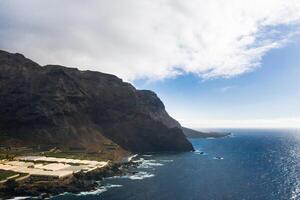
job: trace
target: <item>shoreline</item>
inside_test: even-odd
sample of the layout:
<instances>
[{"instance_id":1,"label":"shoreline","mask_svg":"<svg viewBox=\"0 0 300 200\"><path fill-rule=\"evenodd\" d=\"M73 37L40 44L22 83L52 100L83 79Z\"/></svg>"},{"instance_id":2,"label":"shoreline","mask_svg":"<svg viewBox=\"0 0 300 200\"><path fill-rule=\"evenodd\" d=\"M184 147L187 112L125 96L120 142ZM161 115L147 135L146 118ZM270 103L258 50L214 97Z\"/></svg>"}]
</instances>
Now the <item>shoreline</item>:
<instances>
[{"instance_id":1,"label":"shoreline","mask_svg":"<svg viewBox=\"0 0 300 200\"><path fill-rule=\"evenodd\" d=\"M71 193L78 194L82 192L87 192L92 191L96 189L100 186L98 182L105 178L117 176L122 176L131 173L128 169L137 166L137 163L130 161L127 162L110 163L105 167L86 173L79 173L75 174L71 177L66 178L61 180L39 181L35 181L29 178L23 181L17 182L13 180L10 180L0 186L0 198L7 199L24 198L22 197L35 198L48 198L65 193Z\"/></svg>"},{"instance_id":2,"label":"shoreline","mask_svg":"<svg viewBox=\"0 0 300 200\"><path fill-rule=\"evenodd\" d=\"M60 179L52 180L37 180L30 177L25 179L21 181L9 180L4 183L0 183L0 199L8 199L45 198L49 198L66 193L77 194L88 192L92 192L98 189L103 186L101 183L105 178L109 178L121 176L135 175L136 172L134 170L140 164L133 159L140 155L138 154L130 154L132 155L127 155L120 159L110 162L105 166L101 168L87 172L82 172L74 173L72 176Z\"/></svg>"}]
</instances>

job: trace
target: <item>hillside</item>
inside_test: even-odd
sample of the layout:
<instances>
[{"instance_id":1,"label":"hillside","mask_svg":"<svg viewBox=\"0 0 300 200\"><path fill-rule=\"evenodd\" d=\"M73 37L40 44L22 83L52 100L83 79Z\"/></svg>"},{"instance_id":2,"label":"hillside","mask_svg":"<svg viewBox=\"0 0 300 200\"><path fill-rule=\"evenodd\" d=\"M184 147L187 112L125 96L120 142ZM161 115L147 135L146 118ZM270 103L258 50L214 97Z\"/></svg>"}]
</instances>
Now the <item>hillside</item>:
<instances>
[{"instance_id":1,"label":"hillside","mask_svg":"<svg viewBox=\"0 0 300 200\"><path fill-rule=\"evenodd\" d=\"M20 54L16 54L0 51L0 133L2 146L52 146L60 148L80 149L98 152L104 151L108 146L117 151L144 152L171 151L188 151L194 149L181 130L179 123L168 115L163 104L154 92L146 90L137 90L130 84L113 75L89 71L81 71L77 69L54 65L41 66Z\"/></svg>"}]
</instances>

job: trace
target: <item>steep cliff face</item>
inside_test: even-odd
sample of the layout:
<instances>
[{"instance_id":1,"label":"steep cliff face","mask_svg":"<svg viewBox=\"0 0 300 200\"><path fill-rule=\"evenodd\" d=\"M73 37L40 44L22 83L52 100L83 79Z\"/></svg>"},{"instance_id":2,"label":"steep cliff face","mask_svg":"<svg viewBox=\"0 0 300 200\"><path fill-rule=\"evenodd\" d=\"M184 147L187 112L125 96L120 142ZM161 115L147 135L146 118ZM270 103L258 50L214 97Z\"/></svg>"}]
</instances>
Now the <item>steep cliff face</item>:
<instances>
[{"instance_id":1,"label":"steep cliff face","mask_svg":"<svg viewBox=\"0 0 300 200\"><path fill-rule=\"evenodd\" d=\"M225 137L231 135L231 133L229 132L221 132L211 131L205 132L192 129L184 127L182 127L182 130L186 137L189 138L218 138Z\"/></svg>"},{"instance_id":2,"label":"steep cliff face","mask_svg":"<svg viewBox=\"0 0 300 200\"><path fill-rule=\"evenodd\" d=\"M85 149L100 150L107 144L114 144L123 149L134 152L159 151L184 151L193 150L192 146L185 137L178 122L171 118L166 112L163 104L154 92L143 90L136 90L131 84L124 82L116 76L93 71L80 71L76 69L60 66L48 65L43 67L19 54L13 54L0 50L0 129L1 143L11 145L33 145L42 144Z\"/></svg>"},{"instance_id":3,"label":"steep cliff face","mask_svg":"<svg viewBox=\"0 0 300 200\"><path fill-rule=\"evenodd\" d=\"M166 126L170 128L176 128L176 127L181 129L181 126L178 121L177 121L171 117L169 115L166 111L164 105L154 92L147 90L140 90L139 89L138 94L140 105L140 109L146 114L150 115L152 119L153 119L162 123Z\"/></svg>"}]
</instances>

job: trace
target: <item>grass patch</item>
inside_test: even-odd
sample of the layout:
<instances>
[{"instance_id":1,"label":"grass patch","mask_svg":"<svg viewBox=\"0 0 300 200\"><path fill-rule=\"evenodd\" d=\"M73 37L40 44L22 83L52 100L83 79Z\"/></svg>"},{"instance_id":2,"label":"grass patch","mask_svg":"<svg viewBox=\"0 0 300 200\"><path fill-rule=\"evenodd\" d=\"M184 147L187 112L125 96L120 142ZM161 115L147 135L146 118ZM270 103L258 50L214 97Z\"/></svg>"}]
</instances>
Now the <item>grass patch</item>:
<instances>
[{"instance_id":1,"label":"grass patch","mask_svg":"<svg viewBox=\"0 0 300 200\"><path fill-rule=\"evenodd\" d=\"M108 143L103 145L104 147L103 149L95 152L89 152L85 150L81 149L67 149L50 146L47 147L48 150L40 150L45 148L28 147L10 148L0 147L0 160L5 159L9 160L13 160L15 157L22 156L42 156L62 158L66 158L84 160L106 161L109 160L115 161L122 157L123 153L119 148L117 145ZM60 151L49 151L54 148L56 148Z\"/></svg>"},{"instance_id":2,"label":"grass patch","mask_svg":"<svg viewBox=\"0 0 300 200\"><path fill-rule=\"evenodd\" d=\"M0 181L5 180L7 178L11 177L11 176L19 174L20 173L18 173L11 171L0 170Z\"/></svg>"},{"instance_id":3,"label":"grass patch","mask_svg":"<svg viewBox=\"0 0 300 200\"><path fill-rule=\"evenodd\" d=\"M50 157L65 158L73 159L86 160L91 160L102 161L104 160L103 157L97 154L90 154L82 152L46 152L45 151L44 156Z\"/></svg>"}]
</instances>

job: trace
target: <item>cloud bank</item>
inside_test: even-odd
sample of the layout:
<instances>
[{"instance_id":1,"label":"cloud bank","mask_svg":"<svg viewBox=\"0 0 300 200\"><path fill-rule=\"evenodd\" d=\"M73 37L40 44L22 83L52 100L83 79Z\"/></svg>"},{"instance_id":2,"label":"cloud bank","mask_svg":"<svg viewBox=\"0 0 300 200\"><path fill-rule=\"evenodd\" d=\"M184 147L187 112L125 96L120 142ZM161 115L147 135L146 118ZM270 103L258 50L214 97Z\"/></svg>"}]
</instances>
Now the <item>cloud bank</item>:
<instances>
[{"instance_id":1,"label":"cloud bank","mask_svg":"<svg viewBox=\"0 0 300 200\"><path fill-rule=\"evenodd\" d=\"M186 73L198 74L200 78L230 77L245 73L259 67L262 56L272 49L281 47L298 33L300 17L300 0L208 0L195 0L191 1L179 0L82 0L1 0L0 9L0 48L14 52L20 52L43 64L59 64L115 74L127 80L132 80L143 78L153 80L162 79Z\"/></svg>"}]
</instances>

